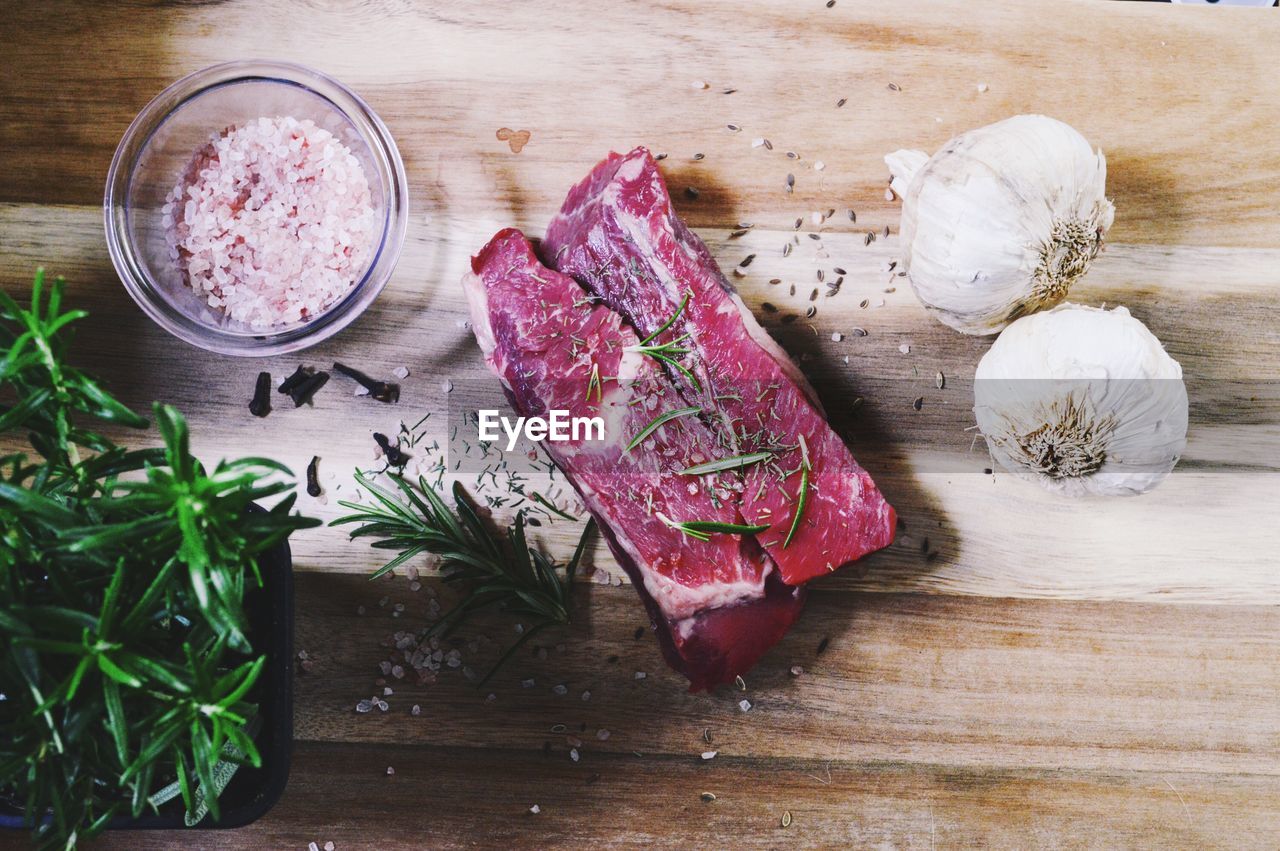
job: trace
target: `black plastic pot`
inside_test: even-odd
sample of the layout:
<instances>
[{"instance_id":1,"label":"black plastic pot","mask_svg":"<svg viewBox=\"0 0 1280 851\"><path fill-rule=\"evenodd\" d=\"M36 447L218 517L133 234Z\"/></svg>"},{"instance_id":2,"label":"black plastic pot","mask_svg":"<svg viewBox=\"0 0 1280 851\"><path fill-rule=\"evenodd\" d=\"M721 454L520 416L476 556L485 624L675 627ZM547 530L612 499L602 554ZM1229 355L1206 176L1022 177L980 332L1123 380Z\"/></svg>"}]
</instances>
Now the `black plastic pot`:
<instances>
[{"instance_id":1,"label":"black plastic pot","mask_svg":"<svg viewBox=\"0 0 1280 851\"><path fill-rule=\"evenodd\" d=\"M265 587L247 593L245 601L251 639L255 649L266 654L267 660L255 690L262 726L255 740L262 757L261 769L246 766L239 769L218 799L222 817L216 823L210 815L197 825L197 829L223 829L243 826L260 818L278 801L287 783L292 745L293 658L293 585L291 552L286 540L262 556L258 562ZM147 814L139 818L119 817L109 823L109 830L158 829L185 829L183 806L179 798L162 806L160 814ZM0 828L31 829L21 810L0 799Z\"/></svg>"}]
</instances>

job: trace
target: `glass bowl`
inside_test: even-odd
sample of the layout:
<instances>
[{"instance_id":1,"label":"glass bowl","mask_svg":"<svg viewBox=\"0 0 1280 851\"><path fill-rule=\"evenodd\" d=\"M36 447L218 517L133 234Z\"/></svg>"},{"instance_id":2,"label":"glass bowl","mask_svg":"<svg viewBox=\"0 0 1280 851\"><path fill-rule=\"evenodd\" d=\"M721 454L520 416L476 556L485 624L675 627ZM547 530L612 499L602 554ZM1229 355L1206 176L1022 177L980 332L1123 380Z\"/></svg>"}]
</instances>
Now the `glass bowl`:
<instances>
[{"instance_id":1,"label":"glass bowl","mask_svg":"<svg viewBox=\"0 0 1280 851\"><path fill-rule=\"evenodd\" d=\"M127 291L150 318L176 337L207 350L229 355L262 356L297 351L331 336L355 320L381 292L393 272L405 238L408 208L407 183L402 159L385 125L364 101L341 83L312 69L290 63L254 60L221 64L198 71L175 82L151 101L126 130L108 171L104 202L104 216L109 255ZM171 257L162 215L166 199L199 149L224 129L263 117L284 117L310 120L342 141L361 164L369 184L372 208L382 227L371 248L369 264L346 295L302 322L262 329L234 320L196 295Z\"/></svg>"}]
</instances>

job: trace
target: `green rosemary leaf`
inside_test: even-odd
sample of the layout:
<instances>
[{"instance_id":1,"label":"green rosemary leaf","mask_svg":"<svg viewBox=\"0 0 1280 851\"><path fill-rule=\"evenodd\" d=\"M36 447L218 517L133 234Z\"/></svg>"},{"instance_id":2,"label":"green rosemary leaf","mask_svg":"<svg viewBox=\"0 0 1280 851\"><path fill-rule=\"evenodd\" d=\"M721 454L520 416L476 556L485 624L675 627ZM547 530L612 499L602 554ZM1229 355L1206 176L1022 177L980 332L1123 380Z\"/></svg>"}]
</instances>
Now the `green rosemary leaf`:
<instances>
[{"instance_id":1,"label":"green rosemary leaf","mask_svg":"<svg viewBox=\"0 0 1280 851\"><path fill-rule=\"evenodd\" d=\"M797 505L790 528L783 543L784 548L789 545L799 527L807 502L809 490L809 466L805 463L801 468L801 480L798 494Z\"/></svg>"},{"instance_id":2,"label":"green rosemary leaf","mask_svg":"<svg viewBox=\"0 0 1280 851\"><path fill-rule=\"evenodd\" d=\"M401 551L376 574L380 575L422 553L431 553L439 557L443 582L462 585L462 598L427 629L427 635L448 635L478 612L493 606L545 626L567 624L571 617L570 583L585 550L587 537L595 525L589 521L561 580L555 561L528 542L524 512L519 512L505 535L494 532L481 519L462 483L454 482L452 490L455 506L452 510L422 476L415 487L397 476L390 476L405 497L402 501L359 472L355 480L374 502L342 502L352 513L332 521L330 525L356 524L349 536L370 538L374 548ZM528 630L516 646L527 640Z\"/></svg>"},{"instance_id":3,"label":"green rosemary leaf","mask_svg":"<svg viewBox=\"0 0 1280 851\"><path fill-rule=\"evenodd\" d=\"M538 492L535 491L531 493L531 498L551 512L564 519L575 522L579 519L557 507Z\"/></svg>"},{"instance_id":4,"label":"green rosemary leaf","mask_svg":"<svg viewBox=\"0 0 1280 851\"><path fill-rule=\"evenodd\" d=\"M640 345L645 346L664 332L675 323L685 310L691 294L687 291L681 301L675 313L650 335L641 340Z\"/></svg>"},{"instance_id":5,"label":"green rosemary leaf","mask_svg":"<svg viewBox=\"0 0 1280 851\"><path fill-rule=\"evenodd\" d=\"M665 412L654 419L641 429L639 433L629 442L625 449L626 454L631 452L660 427L666 423L681 417L691 414L699 413L701 409L696 406L692 406Z\"/></svg>"},{"instance_id":6,"label":"green rosemary leaf","mask_svg":"<svg viewBox=\"0 0 1280 851\"><path fill-rule=\"evenodd\" d=\"M655 516L666 525L688 536L704 542L710 540L710 535L715 533L734 534L755 534L765 531L770 528L768 524L760 525L740 524L717 521L675 521L660 512L655 512Z\"/></svg>"},{"instance_id":7,"label":"green rosemary leaf","mask_svg":"<svg viewBox=\"0 0 1280 851\"><path fill-rule=\"evenodd\" d=\"M729 470L741 469L770 459L774 457L772 452L765 451L716 460L688 467L678 472L683 475L702 475Z\"/></svg>"}]
</instances>

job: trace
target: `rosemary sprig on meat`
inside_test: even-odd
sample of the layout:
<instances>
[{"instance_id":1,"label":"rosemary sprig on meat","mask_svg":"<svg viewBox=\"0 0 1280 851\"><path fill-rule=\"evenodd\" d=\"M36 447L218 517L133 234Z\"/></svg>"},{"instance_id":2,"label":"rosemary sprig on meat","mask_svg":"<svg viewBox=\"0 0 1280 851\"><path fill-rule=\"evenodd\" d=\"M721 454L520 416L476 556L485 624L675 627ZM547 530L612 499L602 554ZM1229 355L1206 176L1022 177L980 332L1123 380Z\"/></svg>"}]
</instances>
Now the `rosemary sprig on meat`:
<instances>
[{"instance_id":1,"label":"rosemary sprig on meat","mask_svg":"<svg viewBox=\"0 0 1280 851\"><path fill-rule=\"evenodd\" d=\"M710 540L710 535L715 533L730 534L755 534L763 532L769 528L769 524L757 525L728 523L717 521L675 521L660 512L655 512L655 516L666 525L694 539L705 542Z\"/></svg>"},{"instance_id":2,"label":"rosemary sprig on meat","mask_svg":"<svg viewBox=\"0 0 1280 851\"><path fill-rule=\"evenodd\" d=\"M450 509L432 486L421 476L415 487L400 476L389 475L397 491L380 486L362 472L356 472L356 483L371 496L372 503L341 501L340 505L354 512L335 520L329 525L360 524L350 534L352 538L373 538L373 548L400 551L370 577L374 580L419 555L431 552L440 558L443 581L464 586L461 600L426 630L425 636L446 636L464 624L474 614L494 606L511 615L533 621L477 685L483 685L523 644L546 627L569 624L572 616L572 583L595 521L587 522L573 556L558 575L556 562L527 542L524 511L520 511L505 536L492 532L481 519L474 504L460 483L452 485L456 511Z\"/></svg>"},{"instance_id":3,"label":"rosemary sprig on meat","mask_svg":"<svg viewBox=\"0 0 1280 851\"><path fill-rule=\"evenodd\" d=\"M628 444L625 451L628 453L632 451L659 428L666 423L681 417L698 413L702 409L692 406L665 412L651 421L638 432Z\"/></svg>"},{"instance_id":4,"label":"rosemary sprig on meat","mask_svg":"<svg viewBox=\"0 0 1280 851\"><path fill-rule=\"evenodd\" d=\"M801 480L798 493L797 504L789 531L783 543L783 548L787 547L792 540L798 529L807 503L810 485L810 463L807 446L804 436L801 433L798 437L802 456L801 465Z\"/></svg>"},{"instance_id":5,"label":"rosemary sprig on meat","mask_svg":"<svg viewBox=\"0 0 1280 851\"><path fill-rule=\"evenodd\" d=\"M640 341L638 345L627 347L624 351L641 353L654 358L680 372L699 393L702 389L701 384L693 373L679 361L679 357L689 354L691 350L681 347L680 343L689 338L691 334L684 334L669 342L658 345L650 345L657 337L673 326L684 311L691 295L686 292L676 311L660 327Z\"/></svg>"},{"instance_id":6,"label":"rosemary sprig on meat","mask_svg":"<svg viewBox=\"0 0 1280 851\"><path fill-rule=\"evenodd\" d=\"M707 462L691 466L679 471L681 475L704 475L722 471L742 469L774 458L773 452L761 451Z\"/></svg>"}]
</instances>

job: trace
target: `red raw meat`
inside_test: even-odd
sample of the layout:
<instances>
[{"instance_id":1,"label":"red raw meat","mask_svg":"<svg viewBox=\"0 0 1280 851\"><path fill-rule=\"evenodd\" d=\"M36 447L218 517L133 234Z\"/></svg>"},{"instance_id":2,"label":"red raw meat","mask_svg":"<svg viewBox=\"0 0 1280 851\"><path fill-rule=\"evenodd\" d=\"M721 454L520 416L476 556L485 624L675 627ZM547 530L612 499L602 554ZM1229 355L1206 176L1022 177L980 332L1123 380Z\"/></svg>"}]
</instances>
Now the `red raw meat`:
<instances>
[{"instance_id":1,"label":"red raw meat","mask_svg":"<svg viewBox=\"0 0 1280 851\"><path fill-rule=\"evenodd\" d=\"M693 691L728 682L747 670L791 627L804 602L801 590L781 583L775 566L751 535L714 534L705 542L676 531L659 518L741 523L735 489L741 484L731 473L689 477L676 471L711 459L719 450L716 437L698 416L683 416L666 423L634 451L627 453L626 444L658 415L685 406L674 387L652 360L626 348L639 342L617 314L590 297L574 279L542 266L522 233L509 228L496 235L472 261L472 273L464 278L475 334L491 369L502 381L513 407L523 416L545 416L550 409L566 410L570 416L602 416L606 423L604 441L542 442L542 446L573 484L599 525L609 546L646 603L669 664L689 678ZM588 392L594 373L602 378L598 391Z\"/></svg>"},{"instance_id":2,"label":"red raw meat","mask_svg":"<svg viewBox=\"0 0 1280 851\"><path fill-rule=\"evenodd\" d=\"M646 149L638 148L626 155L611 154L571 191L541 246L546 263L578 280L643 335L654 334L689 300L677 320L653 344L678 340L692 352L680 362L696 376L698 387L674 370L670 374L687 403L702 406L717 430L722 456L769 451L773 459L744 469L740 509L748 523L771 525L758 537L789 584L799 584L892 543L896 522L895 512L826 420L817 396L794 363L753 317L700 240L677 217L658 167ZM792 541L783 546L796 513L806 453L810 469L808 498Z\"/></svg>"}]
</instances>

